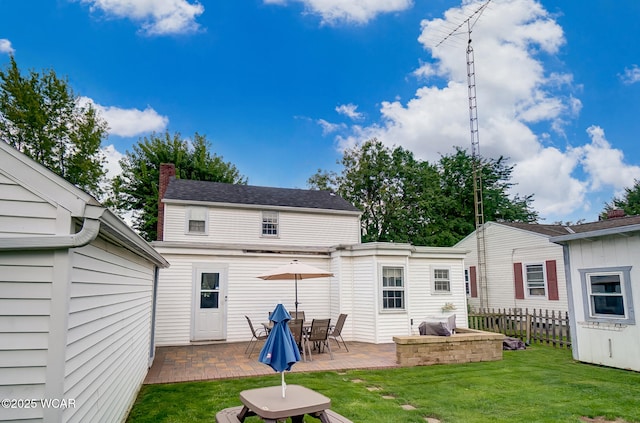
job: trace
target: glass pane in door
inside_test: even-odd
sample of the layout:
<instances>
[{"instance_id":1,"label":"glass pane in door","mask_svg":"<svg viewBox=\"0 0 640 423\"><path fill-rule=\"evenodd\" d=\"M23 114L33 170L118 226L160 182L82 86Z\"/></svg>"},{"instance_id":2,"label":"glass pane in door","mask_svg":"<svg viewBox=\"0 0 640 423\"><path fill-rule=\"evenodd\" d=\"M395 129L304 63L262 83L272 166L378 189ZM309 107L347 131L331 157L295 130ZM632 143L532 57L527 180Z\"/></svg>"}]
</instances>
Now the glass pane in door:
<instances>
[{"instance_id":1,"label":"glass pane in door","mask_svg":"<svg viewBox=\"0 0 640 423\"><path fill-rule=\"evenodd\" d=\"M217 309L219 306L219 287L220 277L219 273L202 273L201 279L200 306L201 309L209 309L213 308Z\"/></svg>"}]
</instances>

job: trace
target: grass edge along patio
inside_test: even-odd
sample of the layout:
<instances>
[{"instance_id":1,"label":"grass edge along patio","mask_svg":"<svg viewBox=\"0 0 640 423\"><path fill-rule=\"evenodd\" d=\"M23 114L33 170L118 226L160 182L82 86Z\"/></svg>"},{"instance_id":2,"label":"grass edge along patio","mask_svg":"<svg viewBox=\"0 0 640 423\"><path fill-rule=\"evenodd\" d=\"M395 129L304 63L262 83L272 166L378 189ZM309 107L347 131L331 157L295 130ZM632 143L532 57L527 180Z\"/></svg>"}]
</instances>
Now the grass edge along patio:
<instances>
[{"instance_id":1,"label":"grass edge along patio","mask_svg":"<svg viewBox=\"0 0 640 423\"><path fill-rule=\"evenodd\" d=\"M589 418L604 417L599 421L640 422L640 373L573 361L569 350L537 345L521 351L505 351L502 361L397 368L298 373L287 374L287 382L309 387L331 398L331 408L355 422L425 422L427 417L450 423L475 422L582 422ZM279 380L272 375L201 382L147 385L143 387L129 416L127 423L166 422L211 422L219 409L239 405L238 393L245 389L279 384ZM307 422L318 421L308 418Z\"/></svg>"}]
</instances>

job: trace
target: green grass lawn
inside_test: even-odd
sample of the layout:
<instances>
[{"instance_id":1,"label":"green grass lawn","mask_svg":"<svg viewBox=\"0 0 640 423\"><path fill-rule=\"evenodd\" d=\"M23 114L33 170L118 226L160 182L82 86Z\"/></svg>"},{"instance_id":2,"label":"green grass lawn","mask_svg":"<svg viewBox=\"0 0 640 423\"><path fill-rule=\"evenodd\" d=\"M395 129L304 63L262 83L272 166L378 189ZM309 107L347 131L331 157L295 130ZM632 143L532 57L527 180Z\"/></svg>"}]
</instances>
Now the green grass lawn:
<instances>
[{"instance_id":1,"label":"green grass lawn","mask_svg":"<svg viewBox=\"0 0 640 423\"><path fill-rule=\"evenodd\" d=\"M619 418L629 422L640 422L640 373L596 366L573 361L570 351L543 346L533 346L523 351L504 351L504 360L495 362L429 366L371 371L327 372L286 375L287 383L303 385L322 393L332 399L332 409L356 422L425 422L425 417L434 417L443 422L578 422L581 416L593 417L602 416L611 420ZM143 386L128 419L130 423L153 422L215 422L215 413L220 409L241 404L238 395L241 390L280 384L279 374L273 376L230 380ZM403 405L414 406L414 410L404 410ZM304 422L319 422L307 416ZM245 422L261 421L253 416Z\"/></svg>"}]
</instances>

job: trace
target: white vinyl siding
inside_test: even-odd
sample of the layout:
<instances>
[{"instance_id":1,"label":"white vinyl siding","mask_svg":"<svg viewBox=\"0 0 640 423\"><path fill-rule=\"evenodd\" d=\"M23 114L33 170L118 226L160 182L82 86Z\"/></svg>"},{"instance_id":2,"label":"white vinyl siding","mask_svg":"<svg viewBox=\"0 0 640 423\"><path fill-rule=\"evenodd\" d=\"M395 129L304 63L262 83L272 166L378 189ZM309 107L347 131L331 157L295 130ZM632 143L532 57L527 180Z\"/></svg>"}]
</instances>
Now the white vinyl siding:
<instances>
[{"instance_id":1,"label":"white vinyl siding","mask_svg":"<svg viewBox=\"0 0 640 423\"><path fill-rule=\"evenodd\" d=\"M573 346L574 358L581 361L636 371L640 371L639 351L640 327L637 321L622 321L618 319L591 318L588 297L581 278L582 274L617 273L624 274L623 269L627 269L632 292L625 293L625 298L628 302L627 306L634 310L640 310L640 295L636 288L640 279L640 266L636 265L640 252L640 238L635 234L631 236L621 235L602 236L576 240L568 242L569 261L571 265L571 291L573 302L573 316L575 320L575 345Z\"/></svg>"},{"instance_id":2,"label":"white vinyl siding","mask_svg":"<svg viewBox=\"0 0 640 423\"><path fill-rule=\"evenodd\" d=\"M152 288L154 271L152 266L125 250L106 243L99 239L90 245L77 250L73 255L72 264L65 372L64 396L76 399L77 407L64 410L65 421L120 421L124 419L148 369L151 317Z\"/></svg>"},{"instance_id":3,"label":"white vinyl siding","mask_svg":"<svg viewBox=\"0 0 640 423\"><path fill-rule=\"evenodd\" d=\"M222 299L226 308L227 319L226 324L227 341L233 342L250 340L249 328L244 315L248 315L256 326L267 321L267 314L281 301L289 311L294 311L295 293L293 280L262 280L256 276L262 274L272 269L290 262L291 258L261 256L260 254L240 256L232 252L225 253L218 251L215 256L208 255L206 251L184 250L184 254L177 254L165 251L161 247L157 248L171 264L169 268L161 270L158 291L156 329L156 345L183 345L191 343L193 273L193 269L206 266L227 266L229 285L225 287L226 299ZM330 318L331 278L318 278L298 281L298 293L299 309L305 312L309 318ZM329 258L316 258L300 257L307 264L329 270Z\"/></svg>"},{"instance_id":4,"label":"white vinyl siding","mask_svg":"<svg viewBox=\"0 0 640 423\"><path fill-rule=\"evenodd\" d=\"M36 398L45 397L47 353L49 347L50 309L52 286L53 253L49 252L30 253L20 252L0 252L0 398ZM43 418L42 409L4 409L0 415L0 421L17 419L39 419Z\"/></svg>"},{"instance_id":5,"label":"white vinyl siding","mask_svg":"<svg viewBox=\"0 0 640 423\"><path fill-rule=\"evenodd\" d=\"M204 240L202 235L191 235L185 232L185 223L187 206L165 203L165 220L164 241L182 241L205 242L220 244L252 244L268 246L284 245L289 246L332 246L342 244L351 244L360 242L360 228L358 216L318 212L302 212L290 210L284 210L278 211L278 219L279 233L277 237L270 237L262 236L261 230L262 224L262 210L258 209L226 208L208 208L208 235Z\"/></svg>"},{"instance_id":6,"label":"white vinyl siding","mask_svg":"<svg viewBox=\"0 0 640 423\"><path fill-rule=\"evenodd\" d=\"M335 275L329 278L306 279L298 281L299 309L305 312L307 318L331 318L334 322L340 313L349 314L342 335L348 340L378 343L390 343L395 335L407 335L411 333L410 318L415 317L415 328L420 323L417 319L439 313L443 304L443 296L433 296L431 266L449 269L451 284L451 295L446 295L446 301L455 304L458 325L466 327L466 307L463 274L465 253L461 250L449 253L449 248L435 248L423 253L419 247L407 246L402 249L385 250L384 243L358 244L353 250L348 248L325 255L316 256L291 254L284 256L233 250L157 246L158 251L172 264L169 268L160 270L157 308L156 345L189 345L192 323L193 270L206 266L225 266L228 271L228 285L226 289L226 333L228 342L246 341L250 339L249 327L243 315L248 315L257 326L266 321L268 313L281 301L290 312L294 309L295 293L293 280L261 280L257 276L296 259L313 266L330 271ZM381 266L400 267L404 269L405 293L405 310L381 314Z\"/></svg>"},{"instance_id":7,"label":"white vinyl siding","mask_svg":"<svg viewBox=\"0 0 640 423\"><path fill-rule=\"evenodd\" d=\"M38 196L0 173L0 232L6 236L24 236L50 234L55 234L56 224L56 207L48 203Z\"/></svg>"},{"instance_id":8,"label":"white vinyl siding","mask_svg":"<svg viewBox=\"0 0 640 423\"><path fill-rule=\"evenodd\" d=\"M488 303L488 308L515 308L541 309L559 312L568 312L564 262L562 246L549 242L550 237L492 222L488 222L485 227L486 255L487 259ZM516 299L513 263L523 263L523 272L525 264L534 263L544 263L550 260L556 260L556 265L559 300L548 300L546 296L531 296L525 295L525 299ZM456 247L469 250L466 260L466 267L477 266L477 242L475 232L458 243ZM468 304L475 308L480 308L480 298L468 296ZM479 276L476 282L478 287L478 295L480 295Z\"/></svg>"}]
</instances>

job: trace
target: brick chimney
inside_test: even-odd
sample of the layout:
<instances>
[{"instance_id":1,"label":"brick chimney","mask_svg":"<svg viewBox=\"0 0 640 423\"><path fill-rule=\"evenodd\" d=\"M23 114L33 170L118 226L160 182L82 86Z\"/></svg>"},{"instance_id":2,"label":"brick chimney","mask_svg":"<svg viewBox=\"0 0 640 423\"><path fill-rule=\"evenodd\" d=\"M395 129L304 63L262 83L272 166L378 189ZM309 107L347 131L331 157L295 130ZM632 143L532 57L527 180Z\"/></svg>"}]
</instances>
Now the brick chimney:
<instances>
[{"instance_id":1,"label":"brick chimney","mask_svg":"<svg viewBox=\"0 0 640 423\"><path fill-rule=\"evenodd\" d=\"M609 210L607 213L607 218L610 219L616 218L625 217L625 211L622 209L612 209L614 210Z\"/></svg>"},{"instance_id":2,"label":"brick chimney","mask_svg":"<svg viewBox=\"0 0 640 423\"><path fill-rule=\"evenodd\" d=\"M170 178L176 175L175 165L171 163L161 163L160 166L159 178L158 193L158 208L157 231L157 241L163 241L164 217L164 203L161 201L164 197Z\"/></svg>"}]
</instances>

